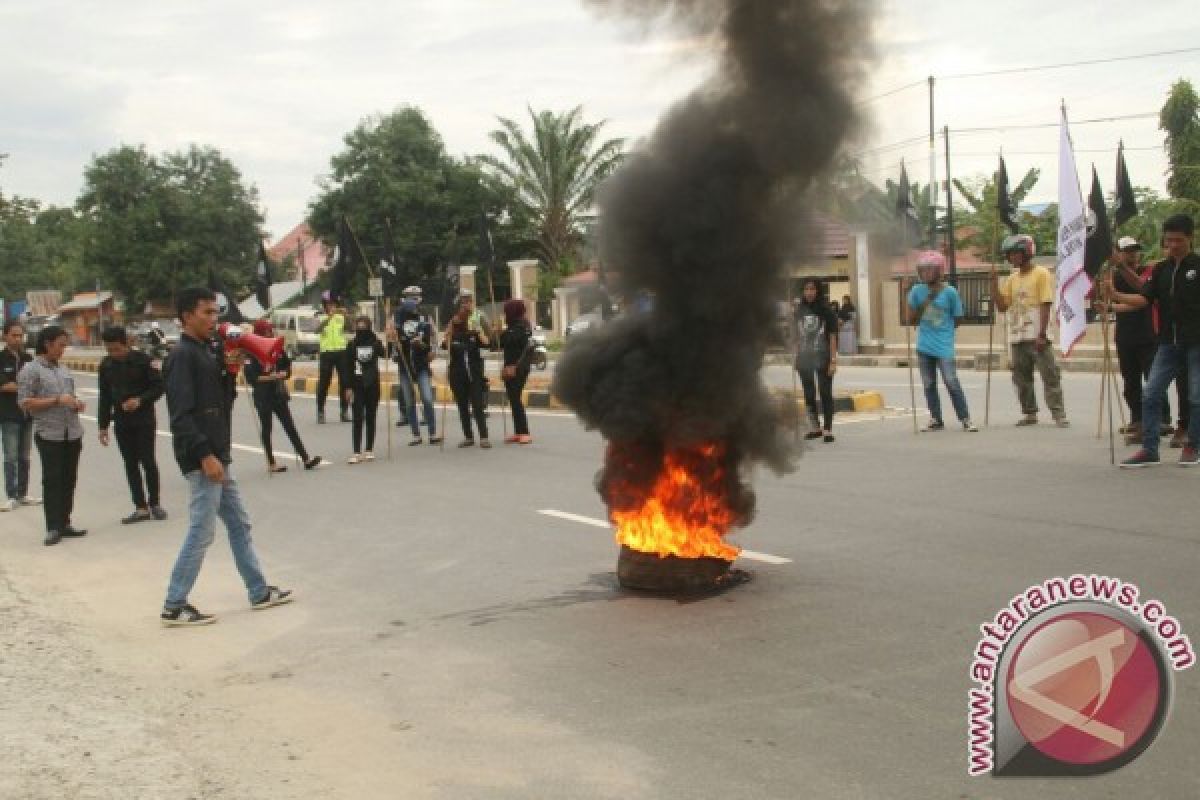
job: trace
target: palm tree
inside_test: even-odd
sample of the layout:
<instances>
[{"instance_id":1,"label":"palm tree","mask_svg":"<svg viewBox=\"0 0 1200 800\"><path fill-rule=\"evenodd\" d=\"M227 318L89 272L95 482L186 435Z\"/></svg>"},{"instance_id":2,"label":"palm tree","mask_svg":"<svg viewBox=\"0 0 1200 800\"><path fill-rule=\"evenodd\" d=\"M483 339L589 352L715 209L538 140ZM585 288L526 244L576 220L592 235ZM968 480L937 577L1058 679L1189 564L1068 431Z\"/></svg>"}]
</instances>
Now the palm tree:
<instances>
[{"instance_id":1,"label":"palm tree","mask_svg":"<svg viewBox=\"0 0 1200 800\"><path fill-rule=\"evenodd\" d=\"M623 156L624 139L600 140L600 132L606 122L591 124L582 121L582 106L564 113L529 111L532 128L527 134L513 119L498 117L501 128L492 132L489 137L503 150L503 158L487 155L479 159L490 171L491 179L505 185L517 199L519 216L530 219L536 230L536 242L542 258L551 269L558 269L575 258L582 241L581 216L593 208L599 184L617 168Z\"/></svg>"}]
</instances>

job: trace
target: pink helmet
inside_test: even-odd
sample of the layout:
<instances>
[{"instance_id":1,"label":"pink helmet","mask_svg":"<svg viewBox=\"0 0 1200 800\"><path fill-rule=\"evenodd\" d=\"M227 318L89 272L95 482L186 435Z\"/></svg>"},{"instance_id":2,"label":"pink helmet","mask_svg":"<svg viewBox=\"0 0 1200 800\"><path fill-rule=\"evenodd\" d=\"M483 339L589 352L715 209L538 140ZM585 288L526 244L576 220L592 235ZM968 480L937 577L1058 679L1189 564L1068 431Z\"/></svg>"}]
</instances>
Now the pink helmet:
<instances>
[{"instance_id":1,"label":"pink helmet","mask_svg":"<svg viewBox=\"0 0 1200 800\"><path fill-rule=\"evenodd\" d=\"M916 265L917 274L925 281L940 279L946 268L946 258L938 251L927 250L918 254Z\"/></svg>"}]
</instances>

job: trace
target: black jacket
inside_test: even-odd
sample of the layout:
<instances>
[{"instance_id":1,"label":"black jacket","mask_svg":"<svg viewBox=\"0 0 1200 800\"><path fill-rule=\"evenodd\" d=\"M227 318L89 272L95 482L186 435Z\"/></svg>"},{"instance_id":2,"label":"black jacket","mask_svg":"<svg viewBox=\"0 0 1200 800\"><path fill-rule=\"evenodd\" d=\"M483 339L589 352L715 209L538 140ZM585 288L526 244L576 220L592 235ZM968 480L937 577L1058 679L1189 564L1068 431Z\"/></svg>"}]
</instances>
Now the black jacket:
<instances>
[{"instance_id":1,"label":"black jacket","mask_svg":"<svg viewBox=\"0 0 1200 800\"><path fill-rule=\"evenodd\" d=\"M1157 303L1159 311L1159 339L1160 343L1187 345L1200 344L1200 257L1192 252L1177 265L1169 258L1156 265L1150 279L1142 289L1142 293L1147 299Z\"/></svg>"},{"instance_id":2,"label":"black jacket","mask_svg":"<svg viewBox=\"0 0 1200 800\"><path fill-rule=\"evenodd\" d=\"M0 345L0 386L11 383L16 384L18 374L23 366L31 361L33 357L29 353L22 350L19 357L13 354L7 346ZM28 420L28 415L20 409L17 403L17 394L13 392L2 392L0 396L0 422L24 422Z\"/></svg>"},{"instance_id":3,"label":"black jacket","mask_svg":"<svg viewBox=\"0 0 1200 800\"><path fill-rule=\"evenodd\" d=\"M138 350L131 350L122 361L106 356L101 362L98 369L99 398L97 415L98 427L102 430L107 429L111 421L115 421L118 428L156 424L154 405L163 394L165 388L161 374L148 355ZM134 412L126 412L121 407L126 400L136 397L140 400L140 407Z\"/></svg>"},{"instance_id":4,"label":"black jacket","mask_svg":"<svg viewBox=\"0 0 1200 800\"><path fill-rule=\"evenodd\" d=\"M259 381L264 373L264 368L257 359L253 357L246 359L243 368L244 380L250 385L256 406L265 407L271 407L278 402L288 403L289 396L285 381L292 375L292 362L285 353L276 362L273 372L284 372L286 376L283 380Z\"/></svg>"},{"instance_id":5,"label":"black jacket","mask_svg":"<svg viewBox=\"0 0 1200 800\"><path fill-rule=\"evenodd\" d=\"M231 438L227 399L222 379L223 371L222 364L208 344L184 333L164 363L167 402L175 457L184 474L200 469L201 460L213 454L225 465L231 462Z\"/></svg>"},{"instance_id":6,"label":"black jacket","mask_svg":"<svg viewBox=\"0 0 1200 800\"><path fill-rule=\"evenodd\" d=\"M532 330L528 321L524 319L518 319L509 325L499 336L499 340L503 353L503 366L517 366L518 372L529 371L530 361L529 355Z\"/></svg>"}]
</instances>

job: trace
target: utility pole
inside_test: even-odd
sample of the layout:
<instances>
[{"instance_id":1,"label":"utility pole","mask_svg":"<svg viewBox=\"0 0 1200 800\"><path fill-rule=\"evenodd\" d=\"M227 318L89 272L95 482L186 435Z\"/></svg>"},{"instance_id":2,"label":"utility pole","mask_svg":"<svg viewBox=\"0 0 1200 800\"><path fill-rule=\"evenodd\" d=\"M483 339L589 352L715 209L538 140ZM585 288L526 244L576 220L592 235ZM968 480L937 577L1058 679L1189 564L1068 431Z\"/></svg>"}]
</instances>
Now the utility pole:
<instances>
[{"instance_id":1,"label":"utility pole","mask_svg":"<svg viewBox=\"0 0 1200 800\"><path fill-rule=\"evenodd\" d=\"M929 110L929 163L930 167L929 176L930 246L932 247L936 240L936 217L938 189L936 159L935 98L935 78L931 74L928 78Z\"/></svg>"}]
</instances>

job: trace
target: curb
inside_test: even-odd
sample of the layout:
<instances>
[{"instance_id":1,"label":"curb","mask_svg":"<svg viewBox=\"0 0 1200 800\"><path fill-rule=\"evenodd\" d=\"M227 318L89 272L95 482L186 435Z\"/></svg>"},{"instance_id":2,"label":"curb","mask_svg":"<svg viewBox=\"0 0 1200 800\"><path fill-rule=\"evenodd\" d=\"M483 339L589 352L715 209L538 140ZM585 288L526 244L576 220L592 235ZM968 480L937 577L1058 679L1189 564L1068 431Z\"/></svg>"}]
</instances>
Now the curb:
<instances>
[{"instance_id":1,"label":"curb","mask_svg":"<svg viewBox=\"0 0 1200 800\"><path fill-rule=\"evenodd\" d=\"M880 411L884 408L883 396L879 391L868 390L835 394L835 411L840 413ZM523 401L527 408L549 410L568 410L546 389L527 389L522 392ZM306 393L315 392L318 380L310 377L290 378L287 382L289 391L296 393ZM98 361L83 359L64 359L63 363L70 370L95 374L98 367ZM434 402L441 403L454 402L448 385L444 383L434 383ZM382 394L392 402L400 398L399 386L393 382L384 381ZM503 389L492 388L488 394L489 403L503 404L506 400L506 394ZM329 394L335 396L339 391L336 376L331 380ZM797 409L802 412L806 410L803 398L797 397L795 401ZM780 389L772 391L775 397L787 397L791 392ZM239 374L239 383L244 384Z\"/></svg>"}]
</instances>

